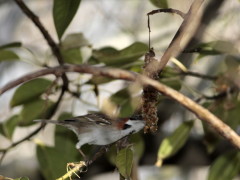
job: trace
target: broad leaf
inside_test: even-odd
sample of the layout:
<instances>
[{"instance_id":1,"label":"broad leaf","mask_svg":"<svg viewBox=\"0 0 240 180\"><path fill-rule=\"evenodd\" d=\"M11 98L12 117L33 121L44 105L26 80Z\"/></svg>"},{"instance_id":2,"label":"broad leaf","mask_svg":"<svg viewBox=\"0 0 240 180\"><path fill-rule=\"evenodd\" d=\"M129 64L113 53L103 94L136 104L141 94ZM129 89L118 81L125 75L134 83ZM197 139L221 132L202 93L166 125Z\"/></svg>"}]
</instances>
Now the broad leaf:
<instances>
[{"instance_id":1,"label":"broad leaf","mask_svg":"<svg viewBox=\"0 0 240 180\"><path fill-rule=\"evenodd\" d=\"M132 150L128 147L125 148L120 150L117 155L116 158L116 165L121 175L125 177L125 178L129 178L130 177L133 163L133 154Z\"/></svg>"},{"instance_id":2,"label":"broad leaf","mask_svg":"<svg viewBox=\"0 0 240 180\"><path fill-rule=\"evenodd\" d=\"M73 33L68 35L67 35L61 43L62 50L63 49L65 50L68 49L80 48L84 46L89 46L90 44L87 39L86 40L83 34L84 33Z\"/></svg>"},{"instance_id":3,"label":"broad leaf","mask_svg":"<svg viewBox=\"0 0 240 180\"><path fill-rule=\"evenodd\" d=\"M232 151L227 153L226 153L223 155L217 158L217 159L210 168L210 171L208 176L208 180L227 180L234 179L234 178L240 171L240 152L238 151Z\"/></svg>"},{"instance_id":4,"label":"broad leaf","mask_svg":"<svg viewBox=\"0 0 240 180\"><path fill-rule=\"evenodd\" d=\"M208 55L212 55L227 54L237 54L238 52L238 51L232 43L227 41L223 41L219 40L220 41L213 41L205 43L202 43L195 47L194 49L200 50L199 51L199 57L198 55L197 60Z\"/></svg>"},{"instance_id":5,"label":"broad leaf","mask_svg":"<svg viewBox=\"0 0 240 180\"><path fill-rule=\"evenodd\" d=\"M81 53L79 48L74 48L76 49L70 49L62 51L63 59L64 57L64 62L72 64L81 64L82 62L82 58Z\"/></svg>"},{"instance_id":6,"label":"broad leaf","mask_svg":"<svg viewBox=\"0 0 240 180\"><path fill-rule=\"evenodd\" d=\"M168 8L168 4L167 0L150 0L151 3L157 7L162 8Z\"/></svg>"},{"instance_id":7,"label":"broad leaf","mask_svg":"<svg viewBox=\"0 0 240 180\"><path fill-rule=\"evenodd\" d=\"M122 117L128 117L133 114L136 109L137 106L138 108L139 102L139 96L133 97L128 89L129 88L125 88L121 90L120 90L113 94L110 98L111 102L115 104L120 110L119 115L117 116Z\"/></svg>"},{"instance_id":8,"label":"broad leaf","mask_svg":"<svg viewBox=\"0 0 240 180\"><path fill-rule=\"evenodd\" d=\"M25 104L24 105L19 117L20 118L19 123L20 126L26 126L30 125L34 123L33 120L38 119L44 119L48 118L48 117L52 110L54 103L50 101L40 99L36 99L36 100L31 101Z\"/></svg>"},{"instance_id":9,"label":"broad leaf","mask_svg":"<svg viewBox=\"0 0 240 180\"><path fill-rule=\"evenodd\" d=\"M13 97L10 102L10 106L12 107L23 104L30 101L30 100L34 99L38 97L46 91L50 86L52 82L46 79L39 78L30 81L24 84L19 87L18 87L13 96Z\"/></svg>"},{"instance_id":10,"label":"broad leaf","mask_svg":"<svg viewBox=\"0 0 240 180\"><path fill-rule=\"evenodd\" d=\"M5 44L0 46L0 49L13 48L21 47L22 45L22 43L20 42L13 42L11 43Z\"/></svg>"},{"instance_id":11,"label":"broad leaf","mask_svg":"<svg viewBox=\"0 0 240 180\"><path fill-rule=\"evenodd\" d=\"M103 63L107 65L108 66L117 66L117 67L125 65L133 62L136 61L142 56L146 53L148 48L146 44L140 42L136 42L131 45L119 51L113 48L109 47L104 48L99 50L94 50L93 53L93 59L91 59L99 62L99 63Z\"/></svg>"},{"instance_id":12,"label":"broad leaf","mask_svg":"<svg viewBox=\"0 0 240 180\"><path fill-rule=\"evenodd\" d=\"M158 153L158 160L156 164L157 166L161 166L162 164L163 159L165 159L173 155L181 148L182 148L189 136L189 134L193 126L194 122L195 121L188 121L183 123L172 133L172 134L164 139L161 144Z\"/></svg>"},{"instance_id":13,"label":"broad leaf","mask_svg":"<svg viewBox=\"0 0 240 180\"><path fill-rule=\"evenodd\" d=\"M70 23L75 15L78 9L81 0L54 0L53 9L53 15L55 27L58 35L59 40L60 40L63 34Z\"/></svg>"},{"instance_id":14,"label":"broad leaf","mask_svg":"<svg viewBox=\"0 0 240 180\"><path fill-rule=\"evenodd\" d=\"M86 83L89 84L96 84L94 85L104 84L109 82L113 80L114 80L114 79L102 76L94 76Z\"/></svg>"},{"instance_id":15,"label":"broad leaf","mask_svg":"<svg viewBox=\"0 0 240 180\"><path fill-rule=\"evenodd\" d=\"M40 145L37 146L37 155L41 170L44 176L47 180L50 180L55 179L60 177L64 174L66 173L66 169L67 163L72 162L77 162L81 160L78 150L75 147L75 143L77 142L76 137L69 129L59 126L57 126L55 132L55 147L51 147ZM62 113L59 118L59 120L67 119L73 116L69 113Z\"/></svg>"},{"instance_id":16,"label":"broad leaf","mask_svg":"<svg viewBox=\"0 0 240 180\"><path fill-rule=\"evenodd\" d=\"M0 50L0 62L5 61L19 60L19 59L18 55L14 52L9 50Z\"/></svg>"},{"instance_id":17,"label":"broad leaf","mask_svg":"<svg viewBox=\"0 0 240 180\"><path fill-rule=\"evenodd\" d=\"M14 115L11 117L2 124L2 131L3 135L9 139L12 139L12 136L14 132L16 126L18 125L19 121L19 117L18 115Z\"/></svg>"}]
</instances>

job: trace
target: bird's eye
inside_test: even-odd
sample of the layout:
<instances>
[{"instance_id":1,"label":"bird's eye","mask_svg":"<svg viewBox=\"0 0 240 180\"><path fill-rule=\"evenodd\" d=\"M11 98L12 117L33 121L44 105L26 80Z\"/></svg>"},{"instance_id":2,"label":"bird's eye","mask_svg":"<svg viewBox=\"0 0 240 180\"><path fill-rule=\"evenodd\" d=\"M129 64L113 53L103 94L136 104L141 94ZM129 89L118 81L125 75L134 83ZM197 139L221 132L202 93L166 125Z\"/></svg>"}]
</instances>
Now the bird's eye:
<instances>
[{"instance_id":1,"label":"bird's eye","mask_svg":"<svg viewBox=\"0 0 240 180\"><path fill-rule=\"evenodd\" d=\"M132 126L128 124L124 124L123 129L123 130L127 129L131 127Z\"/></svg>"}]
</instances>

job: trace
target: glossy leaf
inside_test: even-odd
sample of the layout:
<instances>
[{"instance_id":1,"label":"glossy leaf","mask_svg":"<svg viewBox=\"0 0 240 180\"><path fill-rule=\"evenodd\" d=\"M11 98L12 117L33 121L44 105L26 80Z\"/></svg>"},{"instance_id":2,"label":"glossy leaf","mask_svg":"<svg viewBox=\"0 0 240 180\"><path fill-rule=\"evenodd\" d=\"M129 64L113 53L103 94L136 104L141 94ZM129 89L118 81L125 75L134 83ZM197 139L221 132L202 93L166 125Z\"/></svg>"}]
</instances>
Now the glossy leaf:
<instances>
[{"instance_id":1,"label":"glossy leaf","mask_svg":"<svg viewBox=\"0 0 240 180\"><path fill-rule=\"evenodd\" d=\"M116 158L116 165L121 175L125 177L125 178L129 178L130 177L133 163L133 154L132 150L128 147L125 148L120 150L117 155Z\"/></svg>"},{"instance_id":2,"label":"glossy leaf","mask_svg":"<svg viewBox=\"0 0 240 180\"><path fill-rule=\"evenodd\" d=\"M82 62L82 58L81 53L79 48L74 48L76 49L71 49L62 51L62 53L64 60L66 63L75 64L81 64Z\"/></svg>"},{"instance_id":3,"label":"glossy leaf","mask_svg":"<svg viewBox=\"0 0 240 180\"><path fill-rule=\"evenodd\" d=\"M128 64L138 60L138 59L146 53L148 48L146 44L140 42L136 42L131 45L119 51L113 48L109 47L104 48L99 50L94 50L93 53L93 58L99 62L99 63L103 63L107 65L108 66L120 66Z\"/></svg>"},{"instance_id":4,"label":"glossy leaf","mask_svg":"<svg viewBox=\"0 0 240 180\"><path fill-rule=\"evenodd\" d=\"M182 148L189 136L189 134L193 126L194 122L195 121L188 121L183 123L172 133L172 134L164 139L161 144L158 153L158 160L156 164L157 166L161 166L162 164L163 159L165 159L173 155L181 148Z\"/></svg>"},{"instance_id":5,"label":"glossy leaf","mask_svg":"<svg viewBox=\"0 0 240 180\"><path fill-rule=\"evenodd\" d=\"M238 151L232 151L227 153L226 153L223 155L218 157L217 159L210 168L209 174L208 176L208 180L227 180L234 179L234 178L240 171L240 152Z\"/></svg>"},{"instance_id":6,"label":"glossy leaf","mask_svg":"<svg viewBox=\"0 0 240 180\"><path fill-rule=\"evenodd\" d=\"M157 7L162 8L168 8L168 4L167 0L150 0L151 3Z\"/></svg>"},{"instance_id":7,"label":"glossy leaf","mask_svg":"<svg viewBox=\"0 0 240 180\"><path fill-rule=\"evenodd\" d=\"M62 49L68 49L79 48L85 46L89 46L90 44L87 39L86 40L83 34L84 33L73 33L68 35L64 39L61 44Z\"/></svg>"},{"instance_id":8,"label":"glossy leaf","mask_svg":"<svg viewBox=\"0 0 240 180\"><path fill-rule=\"evenodd\" d=\"M0 62L5 61L19 60L19 59L18 55L14 52L9 50L0 50Z\"/></svg>"},{"instance_id":9,"label":"glossy leaf","mask_svg":"<svg viewBox=\"0 0 240 180\"><path fill-rule=\"evenodd\" d=\"M81 0L54 0L53 9L53 17L55 26L58 36L59 40L60 40L63 34L70 23L75 15L78 9Z\"/></svg>"},{"instance_id":10,"label":"glossy leaf","mask_svg":"<svg viewBox=\"0 0 240 180\"><path fill-rule=\"evenodd\" d=\"M12 136L14 132L16 126L18 125L19 121L19 117L18 115L14 115L11 117L2 124L2 131L3 135L9 139L12 139Z\"/></svg>"},{"instance_id":11,"label":"glossy leaf","mask_svg":"<svg viewBox=\"0 0 240 180\"><path fill-rule=\"evenodd\" d=\"M43 119L48 118L49 114L51 111L53 107L53 102L40 99L36 99L36 100L31 101L25 104L24 105L19 117L20 118L19 125L22 126L26 126L30 125L34 123L33 120L38 119Z\"/></svg>"},{"instance_id":12,"label":"glossy leaf","mask_svg":"<svg viewBox=\"0 0 240 180\"><path fill-rule=\"evenodd\" d=\"M46 79L39 78L30 81L24 84L19 87L18 87L13 96L13 97L10 102L10 106L12 107L26 103L33 99L37 98L38 97L42 94L48 89L52 82Z\"/></svg>"},{"instance_id":13,"label":"glossy leaf","mask_svg":"<svg viewBox=\"0 0 240 180\"><path fill-rule=\"evenodd\" d=\"M13 48L21 47L22 45L22 43L20 42L13 42L11 43L5 44L0 46L0 49Z\"/></svg>"}]
</instances>

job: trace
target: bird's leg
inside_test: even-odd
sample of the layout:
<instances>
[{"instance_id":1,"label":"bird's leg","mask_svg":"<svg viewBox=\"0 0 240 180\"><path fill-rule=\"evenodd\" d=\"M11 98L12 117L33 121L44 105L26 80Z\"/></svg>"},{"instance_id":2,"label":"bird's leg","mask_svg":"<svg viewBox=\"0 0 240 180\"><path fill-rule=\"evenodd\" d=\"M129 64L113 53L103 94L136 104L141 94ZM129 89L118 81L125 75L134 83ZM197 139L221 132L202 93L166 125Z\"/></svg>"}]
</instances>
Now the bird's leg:
<instances>
[{"instance_id":1,"label":"bird's leg","mask_svg":"<svg viewBox=\"0 0 240 180\"><path fill-rule=\"evenodd\" d=\"M84 161L87 162L88 160L87 156L85 155L83 151L79 148L78 150L82 156ZM87 164L87 163L86 162L86 164Z\"/></svg>"}]
</instances>

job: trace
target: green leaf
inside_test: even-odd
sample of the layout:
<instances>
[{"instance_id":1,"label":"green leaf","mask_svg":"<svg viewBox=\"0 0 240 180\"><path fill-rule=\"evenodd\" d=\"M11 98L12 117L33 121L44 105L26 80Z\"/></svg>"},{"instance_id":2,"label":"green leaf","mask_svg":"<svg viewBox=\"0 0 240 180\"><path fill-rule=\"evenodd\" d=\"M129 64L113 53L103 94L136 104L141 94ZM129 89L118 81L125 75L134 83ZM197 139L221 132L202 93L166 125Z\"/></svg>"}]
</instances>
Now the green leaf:
<instances>
[{"instance_id":1,"label":"green leaf","mask_svg":"<svg viewBox=\"0 0 240 180\"><path fill-rule=\"evenodd\" d=\"M129 88L125 88L123 89L122 89L113 94L110 98L111 102L115 103L120 110L119 115L117 116L122 117L128 117L133 114L136 108L139 104L139 96L133 97L131 95L128 89Z\"/></svg>"},{"instance_id":2,"label":"green leaf","mask_svg":"<svg viewBox=\"0 0 240 180\"><path fill-rule=\"evenodd\" d=\"M21 178L13 179L14 180L29 180L29 178L27 177L19 177Z\"/></svg>"},{"instance_id":3,"label":"green leaf","mask_svg":"<svg viewBox=\"0 0 240 180\"><path fill-rule=\"evenodd\" d=\"M66 63L75 64L81 64L82 62L82 58L81 53L79 48L74 48L76 49L70 49L62 51L62 53L64 60Z\"/></svg>"},{"instance_id":4,"label":"green leaf","mask_svg":"<svg viewBox=\"0 0 240 180\"><path fill-rule=\"evenodd\" d=\"M162 164L163 159L165 159L175 154L178 150L182 148L186 141L193 126L194 122L195 121L188 121L183 123L172 133L172 134L164 139L161 144L158 153L158 157L157 166L161 166Z\"/></svg>"},{"instance_id":5,"label":"green leaf","mask_svg":"<svg viewBox=\"0 0 240 180\"><path fill-rule=\"evenodd\" d=\"M168 8L168 4L167 0L150 0L151 3L157 7L162 8Z\"/></svg>"},{"instance_id":6,"label":"green leaf","mask_svg":"<svg viewBox=\"0 0 240 180\"><path fill-rule=\"evenodd\" d=\"M9 120L4 121L4 123L2 125L3 131L3 135L5 135L8 139L12 139L12 136L16 126L18 125L19 121L19 116L17 115L13 115L13 116L8 119Z\"/></svg>"},{"instance_id":7,"label":"green leaf","mask_svg":"<svg viewBox=\"0 0 240 180\"><path fill-rule=\"evenodd\" d=\"M140 42L136 42L131 45L119 51L118 51L115 49L110 47L106 47L102 49L93 51L93 58L96 62L96 59L98 62L106 64L108 66L117 66L117 67L125 65L133 62L136 61L147 52L148 46L145 44Z\"/></svg>"},{"instance_id":8,"label":"green leaf","mask_svg":"<svg viewBox=\"0 0 240 180\"><path fill-rule=\"evenodd\" d=\"M120 150L116 157L116 165L121 175L125 177L125 178L129 178L130 177L133 163L133 154L132 150L128 147L125 148Z\"/></svg>"},{"instance_id":9,"label":"green leaf","mask_svg":"<svg viewBox=\"0 0 240 180\"><path fill-rule=\"evenodd\" d=\"M0 49L12 48L21 47L22 45L22 43L20 42L13 42L11 43L5 44L0 46Z\"/></svg>"},{"instance_id":10,"label":"green leaf","mask_svg":"<svg viewBox=\"0 0 240 180\"><path fill-rule=\"evenodd\" d=\"M42 172L44 176L47 180L50 180L55 179L60 177L64 174L66 173L66 169L67 163L72 162L76 162L82 160L80 159L78 150L75 148L75 144L77 141L77 139L73 132L68 129L64 127L58 126L56 126L55 133L55 147L50 147L42 145L38 145L37 148L37 156L40 166ZM68 118L72 117L72 114L64 112L60 115L59 120L67 119Z\"/></svg>"},{"instance_id":11,"label":"green leaf","mask_svg":"<svg viewBox=\"0 0 240 180\"><path fill-rule=\"evenodd\" d=\"M145 146L145 144L143 138L140 133L134 133L136 134L132 134L129 138L130 145L131 144L133 144L133 149L135 159L134 157L134 159L140 160L140 159L142 156L144 152Z\"/></svg>"},{"instance_id":12,"label":"green leaf","mask_svg":"<svg viewBox=\"0 0 240 180\"><path fill-rule=\"evenodd\" d=\"M19 125L22 126L28 126L33 124L34 123L33 120L38 119L44 119L48 118L49 114L50 113L51 113L54 103L48 100L37 99L32 101L31 101L25 104L24 105L22 110L20 114L20 118Z\"/></svg>"},{"instance_id":13,"label":"green leaf","mask_svg":"<svg viewBox=\"0 0 240 180\"><path fill-rule=\"evenodd\" d=\"M0 62L5 61L19 60L19 59L18 55L14 52L9 50L0 50Z\"/></svg>"},{"instance_id":14,"label":"green leaf","mask_svg":"<svg viewBox=\"0 0 240 180\"><path fill-rule=\"evenodd\" d=\"M90 44L87 39L86 40L83 34L83 33L74 33L67 35L64 39L61 44L62 49L66 50L67 49L80 48L84 46L90 46Z\"/></svg>"},{"instance_id":15,"label":"green leaf","mask_svg":"<svg viewBox=\"0 0 240 180\"><path fill-rule=\"evenodd\" d=\"M89 84L93 84L98 85L107 83L115 79L111 78L110 78L102 76L94 76L86 83Z\"/></svg>"},{"instance_id":16,"label":"green leaf","mask_svg":"<svg viewBox=\"0 0 240 180\"><path fill-rule=\"evenodd\" d=\"M166 85L167 86L171 87L173 89L178 90L176 91L180 90L182 85L180 80L179 77L174 77L176 78L164 78L160 79L160 82Z\"/></svg>"},{"instance_id":17,"label":"green leaf","mask_svg":"<svg viewBox=\"0 0 240 180\"><path fill-rule=\"evenodd\" d=\"M81 0L54 0L53 9L53 15L55 27L58 35L59 40L60 40L63 34L70 23L75 15L78 9Z\"/></svg>"},{"instance_id":18,"label":"green leaf","mask_svg":"<svg viewBox=\"0 0 240 180\"><path fill-rule=\"evenodd\" d=\"M197 60L208 55L212 55L227 54L237 54L238 52L237 48L235 48L235 45L230 42L226 41L224 41L218 40L220 41L213 41L205 43L202 43L195 47L194 49L199 49L200 53L198 57L197 56Z\"/></svg>"},{"instance_id":19,"label":"green leaf","mask_svg":"<svg viewBox=\"0 0 240 180\"><path fill-rule=\"evenodd\" d=\"M230 151L232 152L228 152L221 156L217 158L217 159L210 168L210 171L208 176L208 180L227 180L234 179L235 175L236 177L240 170L240 152L238 151Z\"/></svg>"},{"instance_id":20,"label":"green leaf","mask_svg":"<svg viewBox=\"0 0 240 180\"><path fill-rule=\"evenodd\" d=\"M34 99L38 97L46 91L50 86L52 82L51 81L46 79L39 78L30 81L26 83L25 83L19 87L18 87L13 96L13 97L10 102L10 106L12 107L23 104L30 101L30 100Z\"/></svg>"}]
</instances>

